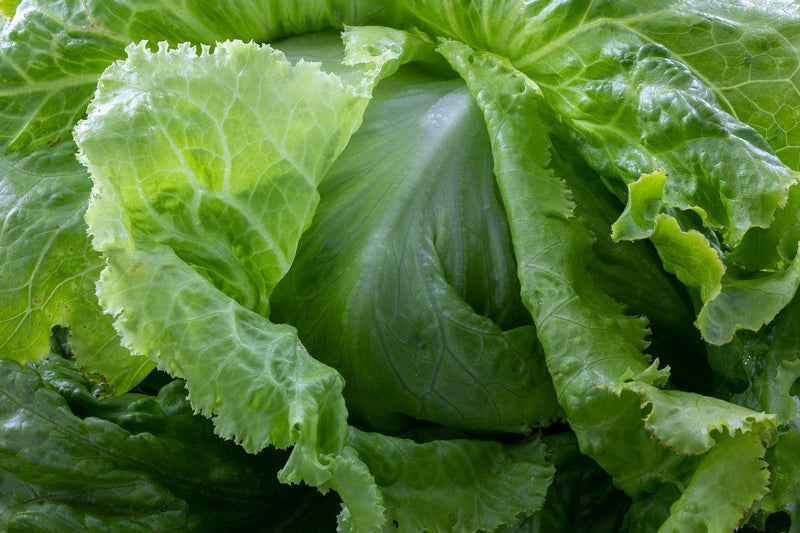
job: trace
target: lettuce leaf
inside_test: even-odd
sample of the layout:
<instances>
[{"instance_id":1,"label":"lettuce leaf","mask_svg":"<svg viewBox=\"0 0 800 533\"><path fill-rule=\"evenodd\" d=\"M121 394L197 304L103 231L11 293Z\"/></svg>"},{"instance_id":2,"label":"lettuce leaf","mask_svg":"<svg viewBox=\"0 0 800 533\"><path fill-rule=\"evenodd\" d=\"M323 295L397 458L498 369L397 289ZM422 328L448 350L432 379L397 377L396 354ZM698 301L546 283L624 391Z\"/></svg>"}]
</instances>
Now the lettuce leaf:
<instances>
[{"instance_id":1,"label":"lettuce leaf","mask_svg":"<svg viewBox=\"0 0 800 533\"><path fill-rule=\"evenodd\" d=\"M583 451L599 462L628 494L639 498L683 478L685 482L661 531L712 530L732 530L748 514L751 505L768 493L768 477L761 440L775 430L775 417L750 411L720 400L703 398L688 392L661 391L654 386L664 382L668 372L657 369L657 362L648 368L642 351L646 346L644 324L639 318L623 316L621 306L594 285L579 265L586 264L591 242L587 230L573 214L573 203L565 184L549 166L547 129L530 127L543 122L537 115L538 92L536 86L492 55L477 53L463 44L448 40L439 48L463 75L484 112L493 143L496 175L508 212L518 258L523 300L533 315L559 398ZM736 470L741 477L735 493L717 483L721 471ZM652 409L643 424L637 399L629 391L642 396L641 405ZM709 522L707 506L715 506L719 500L725 502ZM502 139L515 139L514 144L502 145Z\"/></svg>"},{"instance_id":2,"label":"lettuce leaf","mask_svg":"<svg viewBox=\"0 0 800 533\"><path fill-rule=\"evenodd\" d=\"M260 457L271 446L269 470L285 484L304 483L342 499L338 520L331 518L338 499L298 488L279 527L425 531L476 530L771 531L798 527L797 315L800 142L800 8L793 2L519 0L232 2L14 0L1 3L0 68L0 339L4 357L41 364L36 371L5 360L0 393L10 398L0 436L11 448L0 485L24 512L2 511L5 529L223 529L226 500L205 469L188 489L108 459L100 480L94 471L39 476L52 444L44 435L66 435L70 450L61 463L87 456L73 438L137 458L133 443L152 439L169 449L228 457L236 444L193 435L201 425ZM156 365L186 382L168 393L171 402L213 419L211 424L124 394ZM50 345L74 360L75 368L44 362ZM240 527L259 514L242 501ZM142 489L123 496L119 477ZM108 503L99 510L85 506L87 496Z\"/></svg>"},{"instance_id":3,"label":"lettuce leaf","mask_svg":"<svg viewBox=\"0 0 800 533\"><path fill-rule=\"evenodd\" d=\"M0 270L0 347L4 357L23 362L37 363L48 355L52 328L67 325L73 334L66 340L77 362L97 383L102 384L104 394L128 391L151 371L154 365L145 358L134 358L121 346L110 317L105 315L95 296L95 285L103 265L100 254L90 247L83 218L91 188L91 180L83 167L75 159L75 145L68 141L41 152L4 154L0 161L0 249L2 253Z\"/></svg>"},{"instance_id":4,"label":"lettuce leaf","mask_svg":"<svg viewBox=\"0 0 800 533\"><path fill-rule=\"evenodd\" d=\"M213 435L211 422L194 415L181 381L171 381L160 387L155 395L131 393L100 401L92 395L92 387L70 362L54 354L37 368L24 367L10 360L0 360L0 419L4 428L0 442L0 526L5 531L52 531L68 529L87 531L226 531L232 528L259 531L273 531L291 528L331 528L337 503L308 488L286 486L277 482L274 473L284 455L273 449L253 457L240 448Z\"/></svg>"},{"instance_id":5,"label":"lettuce leaf","mask_svg":"<svg viewBox=\"0 0 800 533\"><path fill-rule=\"evenodd\" d=\"M417 68L410 68L381 83L365 115L365 121L320 185L321 202L309 229L298 244L298 256L272 296L272 319L297 326L300 339L314 357L336 368L350 385L343 390L352 419L393 434L419 419L469 431L526 433L561 416L534 327L519 297L519 288L508 226L491 173L491 153L482 118L462 80L437 78Z\"/></svg>"}]
</instances>

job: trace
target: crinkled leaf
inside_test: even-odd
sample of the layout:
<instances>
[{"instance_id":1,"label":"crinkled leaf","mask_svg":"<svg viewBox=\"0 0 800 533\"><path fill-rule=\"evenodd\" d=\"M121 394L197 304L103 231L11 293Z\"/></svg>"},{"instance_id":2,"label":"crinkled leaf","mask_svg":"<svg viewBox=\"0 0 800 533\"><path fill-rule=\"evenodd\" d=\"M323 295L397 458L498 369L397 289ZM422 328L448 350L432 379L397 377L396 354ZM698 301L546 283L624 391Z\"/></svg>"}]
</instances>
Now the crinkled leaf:
<instances>
[{"instance_id":1,"label":"crinkled leaf","mask_svg":"<svg viewBox=\"0 0 800 533\"><path fill-rule=\"evenodd\" d=\"M656 247L666 270L674 273L686 285L699 291L701 304L696 323L706 341L713 344L723 344L730 341L737 330L744 329L755 331L772 320L792 299L800 282L800 262L795 251L792 262L779 270L757 271L743 271L735 265L736 251L733 259L720 253L701 232L692 229L684 230L676 217L669 214L670 209L665 205L663 195L668 179L664 170L649 174L643 174L640 179L628 185L628 202L625 210L613 226L614 239L637 239L648 238ZM785 223L780 223L777 228L787 230ZM750 239L746 246L753 246ZM786 216L781 212L781 220Z\"/></svg>"},{"instance_id":2,"label":"crinkled leaf","mask_svg":"<svg viewBox=\"0 0 800 533\"><path fill-rule=\"evenodd\" d=\"M27 0L20 2L13 18L2 29L0 36L0 123L0 147L15 149L38 148L70 138L73 126L82 118L103 71L114 61L125 57L125 48L129 43L147 40L154 42L167 41L174 45L185 42L212 44L217 41L240 39L244 41L268 42L282 37L319 31L344 24L367 23L379 14L391 20L395 18L380 3L348 0L304 2L264 2L253 0L215 3L212 9L206 1L188 0L167 3L162 0L111 0L102 2Z\"/></svg>"},{"instance_id":3,"label":"crinkled leaf","mask_svg":"<svg viewBox=\"0 0 800 533\"><path fill-rule=\"evenodd\" d=\"M731 529L753 502L766 494L766 477L760 440L767 430L751 431L711 443L711 449L698 459L684 460L648 438L637 406L631 403L637 395L623 392L617 396L609 393L615 383L627 381L632 375L645 384L662 383L667 374L654 365L648 369L641 351L645 346L641 322L621 314L620 306L595 287L577 265L585 264L591 242L577 219L551 199L565 197L565 185L549 169L547 131L529 129L536 121L537 92L521 75L506 69L491 55L472 52L469 48L450 41L440 49L466 79L486 117L487 125L494 141L495 171L508 212L519 265L523 298L533 315L559 398L584 452L593 457L614 477L616 484L635 497L688 477L689 483L671 512L686 531L701 527L708 518L691 507L694 501L705 500L718 469L739 468L745 485L724 504L726 510L714 518ZM692 432L691 442L702 440L708 429L708 424L692 425L691 417L679 410L676 415L683 421L668 424L667 432ZM737 407L731 404L724 415L726 427L737 426ZM743 455L726 460L731 448L743 447ZM653 405L653 411L669 410L669 397L660 405ZM681 398L687 408L700 396ZM718 406L713 399L702 400Z\"/></svg>"},{"instance_id":4,"label":"crinkled leaf","mask_svg":"<svg viewBox=\"0 0 800 533\"><path fill-rule=\"evenodd\" d=\"M656 247L666 270L675 274L685 285L699 290L703 302L715 297L721 290L721 280L725 272L725 267L719 254L710 244L703 234L693 229L684 231L675 218L662 212L664 188L668 181L666 172L659 171L649 174L644 174L636 181L628 184L628 202L624 211L612 227L612 237L616 240L632 240L649 238Z\"/></svg>"},{"instance_id":5,"label":"crinkled leaf","mask_svg":"<svg viewBox=\"0 0 800 533\"><path fill-rule=\"evenodd\" d=\"M542 505L555 469L546 460L546 446L540 439L530 438L512 445L504 445L497 442L468 439L440 440L418 443L411 440L351 429L349 443L374 474L385 500L388 518L402 531L446 532L451 531L492 531L501 525L514 524L538 510Z\"/></svg>"},{"instance_id":6,"label":"crinkled leaf","mask_svg":"<svg viewBox=\"0 0 800 533\"><path fill-rule=\"evenodd\" d=\"M765 449L756 433L744 433L721 439L702 459L681 496L670 508L670 516L659 529L659 533L683 533L689 531L734 531L748 514L753 504L768 493L769 475L764 458Z\"/></svg>"},{"instance_id":7,"label":"crinkled leaf","mask_svg":"<svg viewBox=\"0 0 800 533\"><path fill-rule=\"evenodd\" d=\"M98 250L117 246L167 244L222 290L246 307L266 313L270 291L291 263L300 234L309 222L318 198L315 186L358 125L368 97L357 94L362 88L343 85L338 77L322 72L317 64L300 62L293 67L282 54L267 47L235 42L219 44L213 53L184 47L152 53L142 45L130 47L128 60L110 67L101 81L88 118L76 128L76 138L95 182L95 204L86 215Z\"/></svg>"},{"instance_id":8,"label":"crinkled leaf","mask_svg":"<svg viewBox=\"0 0 800 533\"><path fill-rule=\"evenodd\" d=\"M750 226L768 226L776 209L785 202L788 188L798 177L773 152L782 148L786 159L796 166L800 160L800 131L794 126L800 102L797 32L800 16L797 6L787 0L733 4L699 0L650 3L633 0L607 2L506 0L498 2L409 2L420 27L438 36L449 37L505 57L539 86L546 101L573 131L573 135L588 161L605 176L617 178L612 187L624 198L624 185L661 167L671 176L665 191L665 201L671 207L696 210L710 226L720 229L734 243ZM735 57L758 58L746 68L722 68ZM770 96L753 98L765 83ZM736 54L718 58L722 50ZM733 114L741 106L742 118ZM776 141L772 147L763 137Z\"/></svg>"},{"instance_id":9,"label":"crinkled leaf","mask_svg":"<svg viewBox=\"0 0 800 533\"><path fill-rule=\"evenodd\" d=\"M129 352L121 346L110 317L104 315L95 295L95 284L103 265L99 254L91 248L83 218L92 182L84 169L75 159L73 142L65 142L58 146L30 154L14 153L0 156L0 303L0 346L3 356L20 361L38 362L49 354L51 329L56 326L69 327L73 334L68 340L79 365L104 384L107 393L124 392L136 384L154 367L146 358L131 358Z\"/></svg>"},{"instance_id":10,"label":"crinkled leaf","mask_svg":"<svg viewBox=\"0 0 800 533\"><path fill-rule=\"evenodd\" d=\"M197 52L188 46L151 52L142 46L130 47L128 61L114 65L104 75L87 119L75 129L83 158L95 181L94 198L86 217L96 245L109 262L97 289L104 307L118 319L115 324L128 348L156 360L161 368L186 379L193 407L213 419L218 432L254 452L270 445L295 447L281 475L282 480L336 489L344 501L343 522L351 521L355 529L370 529L382 523L382 503L367 468L344 446L347 414L341 394L343 383L339 373L309 356L291 326L271 323L266 317L270 292L292 261L300 234L306 228L318 200L316 186L357 128L375 82L398 64L413 57L402 52L418 41L394 42L397 32L386 31L367 62L351 67L362 74L354 85L321 70L319 64L299 61L293 66L283 54L265 46L231 42ZM358 40L356 30L348 38Z\"/></svg>"},{"instance_id":11,"label":"crinkled leaf","mask_svg":"<svg viewBox=\"0 0 800 533\"><path fill-rule=\"evenodd\" d=\"M687 454L698 454L706 452L713 447L719 437L727 434L734 437L737 433L751 433L762 438L768 437L777 427L777 417L763 412L757 412L720 399L682 391L670 390L662 390L647 383L639 382L634 380L622 382L617 391L627 390L638 394L643 408L649 408L649 412L644 419L645 427L664 445L680 453Z\"/></svg>"},{"instance_id":12,"label":"crinkled leaf","mask_svg":"<svg viewBox=\"0 0 800 533\"><path fill-rule=\"evenodd\" d=\"M728 273L722 280L723 287L721 293L707 303L698 314L697 324L706 340L713 344L721 344L730 341L734 336L735 332L741 329L756 331L773 320L780 311L792 301L800 283L800 254L797 254L791 264L778 271L751 276Z\"/></svg>"}]
</instances>

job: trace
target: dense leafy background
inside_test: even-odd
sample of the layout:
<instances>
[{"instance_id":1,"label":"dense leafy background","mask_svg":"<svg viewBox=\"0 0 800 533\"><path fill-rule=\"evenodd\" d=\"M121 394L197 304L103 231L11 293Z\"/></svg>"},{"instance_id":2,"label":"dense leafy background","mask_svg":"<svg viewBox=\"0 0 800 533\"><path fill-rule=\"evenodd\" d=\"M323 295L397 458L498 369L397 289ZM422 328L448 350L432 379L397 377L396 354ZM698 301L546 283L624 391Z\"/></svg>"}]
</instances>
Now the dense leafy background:
<instances>
[{"instance_id":1,"label":"dense leafy background","mask_svg":"<svg viewBox=\"0 0 800 533\"><path fill-rule=\"evenodd\" d=\"M0 3L0 343L2 366L0 522L8 530L109 529L334 528L364 530L396 526L402 530L667 531L793 530L799 528L800 446L797 405L800 208L800 6L789 0L759 2L591 0L228 2L14 0ZM127 393L156 367L181 380Z\"/></svg>"}]
</instances>

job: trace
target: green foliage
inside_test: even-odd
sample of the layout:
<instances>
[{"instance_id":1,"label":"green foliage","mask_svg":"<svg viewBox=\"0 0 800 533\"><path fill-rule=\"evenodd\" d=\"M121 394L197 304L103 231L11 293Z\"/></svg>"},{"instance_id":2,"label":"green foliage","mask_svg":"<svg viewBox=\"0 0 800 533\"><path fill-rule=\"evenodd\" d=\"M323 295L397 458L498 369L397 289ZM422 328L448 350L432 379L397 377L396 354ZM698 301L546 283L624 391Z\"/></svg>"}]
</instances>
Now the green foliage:
<instances>
[{"instance_id":1,"label":"green foliage","mask_svg":"<svg viewBox=\"0 0 800 533\"><path fill-rule=\"evenodd\" d=\"M23 0L0 3L0 403L0 529L12 531L293 530L390 531L793 531L800 527L800 426L798 422L800 239L800 7L793 1L498 0L130 1Z\"/></svg>"}]
</instances>

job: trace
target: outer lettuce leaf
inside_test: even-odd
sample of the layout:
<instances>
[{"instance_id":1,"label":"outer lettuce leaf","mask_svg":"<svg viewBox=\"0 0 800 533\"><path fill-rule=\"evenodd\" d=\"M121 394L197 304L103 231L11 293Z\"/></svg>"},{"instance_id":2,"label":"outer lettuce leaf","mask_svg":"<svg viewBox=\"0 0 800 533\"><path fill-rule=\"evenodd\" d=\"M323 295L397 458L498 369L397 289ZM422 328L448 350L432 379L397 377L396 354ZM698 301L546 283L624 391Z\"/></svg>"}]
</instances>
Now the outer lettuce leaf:
<instances>
[{"instance_id":1,"label":"outer lettuce leaf","mask_svg":"<svg viewBox=\"0 0 800 533\"><path fill-rule=\"evenodd\" d=\"M321 202L312 225L300 241L297 259L272 296L273 320L294 325L311 354L340 371L347 382L345 394L350 415L382 431L395 432L416 418L473 431L524 432L561 415L530 317L521 302L507 221L491 173L491 153L481 114L462 81L441 79L415 69L401 72L380 84L365 115L365 122L320 185Z\"/></svg>"},{"instance_id":2,"label":"outer lettuce leaf","mask_svg":"<svg viewBox=\"0 0 800 533\"><path fill-rule=\"evenodd\" d=\"M98 287L104 308L118 317L116 326L133 352L145 354L174 375L186 378L193 407L214 419L219 435L239 441L247 450L256 451L268 445L296 447L281 477L288 481L304 480L323 489L335 486L358 529L380 522L383 507L367 470L353 455L341 455L347 425L339 373L308 356L291 327L272 324L258 312L267 313L269 292L291 263L300 233L307 226L318 197L315 186L359 124L381 62L398 59L388 53L363 66L362 84L353 87L309 62L292 66L282 54L267 47L231 42L197 53L188 47L151 53L141 46L129 48L130 58L105 73L88 119L75 129L83 157L95 180L95 196L86 217L96 245L110 261ZM182 109L181 121L173 121L175 108Z\"/></svg>"},{"instance_id":3,"label":"outer lettuce leaf","mask_svg":"<svg viewBox=\"0 0 800 533\"><path fill-rule=\"evenodd\" d=\"M577 1L519 1L424 2L409 0L406 4L422 28L437 36L449 37L505 57L539 86L545 99L572 130L588 161L605 176L619 178L612 187L624 198L624 183L635 181L643 173L665 168L671 176L664 195L668 206L696 210L710 227L719 228L733 242L737 242L750 226L768 226L776 209L786 201L787 188L798 179L774 154L774 149L783 148L788 161L799 163L800 132L784 114L787 108L798 109L798 7L787 0L731 4L700 0L651 3L630 0L608 3ZM744 58L758 58L746 68L721 70L720 51L733 48ZM757 99L763 110L754 113L753 92L766 81L769 96ZM741 105L754 124L749 126L732 114ZM662 21L671 29L669 36L662 30ZM763 138L777 138L774 148Z\"/></svg>"},{"instance_id":4,"label":"outer lettuce leaf","mask_svg":"<svg viewBox=\"0 0 800 533\"><path fill-rule=\"evenodd\" d=\"M283 455L275 451L254 456L213 435L211 422L193 415L182 384L177 381L164 385L156 396L128 394L99 402L92 394L90 384L65 360L55 356L35 369L23 367L9 360L0 360L0 423L4 429L0 437L0 525L3 531L85 531L100 532L125 531L274 531L283 528L332 528L336 506L308 488L281 486L274 477Z\"/></svg>"},{"instance_id":5,"label":"outer lettuce leaf","mask_svg":"<svg viewBox=\"0 0 800 533\"><path fill-rule=\"evenodd\" d=\"M651 425L659 431L652 440L643 426L635 395L619 390L619 396L608 393L618 387L659 391L650 385L664 382L667 373L647 366L641 350L645 348L643 324L637 319L623 316L619 305L595 287L578 265L586 264L590 245L587 231L573 215L566 186L549 170L548 137L535 108L540 104L533 85L493 56L475 52L450 40L441 46L442 52L465 78L485 114L495 157L495 171L508 212L518 260L523 299L532 312L559 398L584 452L597 460L626 492L637 498L684 478L685 488L671 508L671 516L662 527L671 531L673 521L679 521L684 531L702 528L708 518L697 502L707 503L721 469L739 468L743 490L725 504L725 510L714 517L716 530L732 530L753 504L767 492L768 475L763 464L764 449L760 442L774 424L771 418L710 399L719 412L702 412L702 416L714 418L715 427L705 423L693 424L689 416L670 407L671 394L659 392L647 398L652 407ZM714 427L741 428L745 433L728 437L723 434L708 442L708 431ZM683 453L707 453L685 458L666 449L682 440L690 444L679 448ZM677 416L684 423L660 421L662 409ZM686 393L681 400L687 408L698 399ZM730 451L742 452L742 465L736 465Z\"/></svg>"},{"instance_id":6,"label":"outer lettuce leaf","mask_svg":"<svg viewBox=\"0 0 800 533\"><path fill-rule=\"evenodd\" d=\"M656 247L667 271L674 272L683 283L699 292L701 304L696 323L706 341L715 344L723 344L730 341L738 329L757 330L770 321L791 301L800 283L800 260L795 251L792 262L779 270L756 272L741 271L729 258L722 254L696 229L683 230L677 218L669 214L670 209L664 204L663 195L668 179L665 171L658 171L651 174L643 174L640 179L628 185L628 205L613 227L613 238L630 240L648 238ZM782 220L786 215L781 211L776 230L787 231L786 224ZM767 249L767 255L779 252L780 247L777 243ZM775 231L771 228L762 234L769 236ZM733 256L741 259L744 254L737 255L735 250ZM752 247L752 238L746 245Z\"/></svg>"},{"instance_id":7,"label":"outer lettuce leaf","mask_svg":"<svg viewBox=\"0 0 800 533\"><path fill-rule=\"evenodd\" d=\"M623 389L639 394L642 406L651 408L644 420L645 428L665 446L682 454L700 454L708 451L715 445L717 437L721 434L735 435L739 433L754 434L757 439L766 439L777 426L777 416L757 412L716 398L680 391L662 390L640 380L646 376L630 376L633 380L624 382L614 390L619 394ZM645 372L649 373L654 370L655 365Z\"/></svg>"},{"instance_id":8,"label":"outer lettuce leaf","mask_svg":"<svg viewBox=\"0 0 800 533\"><path fill-rule=\"evenodd\" d=\"M589 454L617 479L618 485L636 495L648 483L639 476L659 476L661 462L669 460L669 454L643 433L637 402L630 395L619 399L597 388L597 383L618 382L629 369L644 371L648 366L641 350L646 348L644 319L622 316L621 306L592 287L584 266L589 262L591 238L579 220L572 218L573 205L565 183L547 170L549 142L544 125L536 113L534 89L491 55L480 55L453 41L449 41L440 49L466 80L484 114L493 144L496 177L506 205L516 252L523 299L533 316L559 399L585 453ZM617 434L614 448L604 443L606 430L597 421L606 419L601 413L613 418ZM642 469L640 473L622 478L620 470L635 466ZM591 364L594 359L604 364Z\"/></svg>"},{"instance_id":9,"label":"outer lettuce leaf","mask_svg":"<svg viewBox=\"0 0 800 533\"><path fill-rule=\"evenodd\" d=\"M469 439L434 440L422 443L351 429L348 441L374 474L387 506L387 516L402 531L492 531L502 525L513 524L541 509L555 469L545 460L546 446L539 438L529 438L512 445Z\"/></svg>"},{"instance_id":10,"label":"outer lettuce leaf","mask_svg":"<svg viewBox=\"0 0 800 533\"><path fill-rule=\"evenodd\" d=\"M728 342L732 339L736 331L743 329L757 331L766 324L772 321L780 311L792 301L800 284L800 255L797 255L790 265L779 271L752 276L728 273L722 280L722 291L717 297L707 303L698 315L697 324L706 340L711 343L718 344Z\"/></svg>"},{"instance_id":11,"label":"outer lettuce leaf","mask_svg":"<svg viewBox=\"0 0 800 533\"><path fill-rule=\"evenodd\" d=\"M407 2L426 30L503 56L538 85L546 102L567 127L588 161L603 175L620 198L625 198L625 187L644 174L663 168L670 174L663 191L664 211L696 212L705 229L684 213L677 221L662 217L655 240L668 270L681 271L694 283L709 275L698 255L710 257L715 248L727 252L749 232L765 233L793 258L797 247L797 231L788 240L781 230L765 231L786 201L790 186L797 182L800 154L800 131L796 127L800 97L797 87L800 14L796 5L784 0L754 4L696 1L657 4L625 1L610 4L574 1L437 3ZM725 292L700 316L698 324L709 342L724 343L741 327L756 329L771 320L797 289L796 265L788 271L760 275L728 273ZM760 314L745 322L734 317L744 306L755 305ZM739 254L738 261L754 262L754 251ZM796 220L795 209L787 209L787 221ZM727 242L719 243L711 229L719 232ZM742 57L742 65L730 65L734 57ZM777 251L770 249L761 254L772 258ZM793 170L777 157L776 149ZM681 255L689 246L695 253Z\"/></svg>"},{"instance_id":12,"label":"outer lettuce leaf","mask_svg":"<svg viewBox=\"0 0 800 533\"><path fill-rule=\"evenodd\" d=\"M669 519L658 529L662 533L682 533L688 531L731 531L738 526L753 504L766 494L769 476L764 459L765 450L757 433L745 433L719 440L709 453L703 457L685 489L683 496L671 506Z\"/></svg>"},{"instance_id":13,"label":"outer lettuce leaf","mask_svg":"<svg viewBox=\"0 0 800 533\"><path fill-rule=\"evenodd\" d=\"M95 286L103 261L89 244L83 218L92 182L85 170L74 158L75 146L71 141L58 146L30 154L4 154L0 160L0 345L4 356L20 361L38 362L48 355L52 328L56 326L69 327L74 334L68 341L77 363L104 385L104 393L124 392L140 381L155 366L145 358L131 358L129 352L121 346L110 317L104 315L95 295Z\"/></svg>"},{"instance_id":14,"label":"outer lettuce leaf","mask_svg":"<svg viewBox=\"0 0 800 533\"><path fill-rule=\"evenodd\" d=\"M0 92L0 146L4 149L38 148L68 140L71 136L71 129L83 114L95 87L100 73L114 60L122 57L127 40L93 23L91 11L81 2L75 1L58 2L24 1L17 7L15 17L5 25L0 36L0 78L3 82Z\"/></svg>"},{"instance_id":15,"label":"outer lettuce leaf","mask_svg":"<svg viewBox=\"0 0 800 533\"><path fill-rule=\"evenodd\" d=\"M78 0L23 0L17 8L14 18L3 28L0 37L0 118L0 147L13 149L38 148L70 138L73 126L82 118L103 71L114 61L125 57L125 47L130 43L145 40L154 42L167 41L174 45L185 42L212 44L217 41L234 40L265 42L291 35L308 33L335 27L341 28L344 23L365 24L380 14L392 21L391 10L381 2L341 0L306 2L263 2L256 0L218 2L211 6L205 1L121 0L83 2Z\"/></svg>"}]
</instances>

